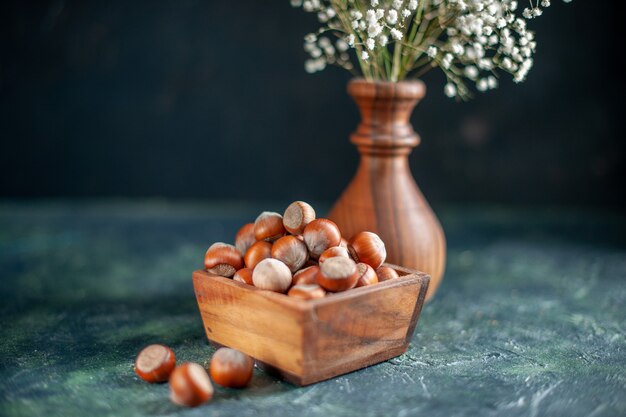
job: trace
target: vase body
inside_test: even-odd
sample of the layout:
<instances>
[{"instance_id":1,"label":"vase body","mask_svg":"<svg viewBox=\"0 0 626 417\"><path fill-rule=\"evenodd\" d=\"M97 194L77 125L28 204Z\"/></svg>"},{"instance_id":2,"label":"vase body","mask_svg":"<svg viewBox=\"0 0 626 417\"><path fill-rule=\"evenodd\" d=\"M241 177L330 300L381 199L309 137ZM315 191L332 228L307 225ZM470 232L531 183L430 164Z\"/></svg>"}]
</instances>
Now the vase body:
<instances>
[{"instance_id":1,"label":"vase body","mask_svg":"<svg viewBox=\"0 0 626 417\"><path fill-rule=\"evenodd\" d=\"M437 218L419 189L410 171L408 156L419 143L420 139L411 126L410 117L415 106L425 96L425 85L419 80L395 83L385 82L370 82L360 79L353 79L348 86L348 92L358 104L362 119L357 129L351 136L351 142L356 145L361 157L357 173L331 210L329 218L337 223L343 235L348 237L358 232L366 230L379 234L387 248L387 262L426 272L431 276L427 299L432 297L442 278L445 266L446 248L444 233Z\"/></svg>"}]
</instances>

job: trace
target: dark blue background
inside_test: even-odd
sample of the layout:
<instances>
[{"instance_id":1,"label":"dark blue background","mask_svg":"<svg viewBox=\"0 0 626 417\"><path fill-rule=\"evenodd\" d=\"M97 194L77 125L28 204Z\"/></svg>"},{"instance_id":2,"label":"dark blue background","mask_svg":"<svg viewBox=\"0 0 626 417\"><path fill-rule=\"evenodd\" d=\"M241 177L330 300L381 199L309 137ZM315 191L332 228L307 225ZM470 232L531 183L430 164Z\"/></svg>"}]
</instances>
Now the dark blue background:
<instances>
[{"instance_id":1,"label":"dark blue background","mask_svg":"<svg viewBox=\"0 0 626 417\"><path fill-rule=\"evenodd\" d=\"M74 1L7 1L1 7L0 102L0 197L65 197L154 196L223 199L302 199L331 200L337 197L356 169L357 153L347 139L359 120L356 108L344 91L350 75L334 68L311 76L303 71L302 36L318 27L314 17L289 6L289 1ZM432 202L475 202L624 205L624 194L620 179L624 175L623 106L623 65L618 64L624 48L619 39L615 2L576 0L567 6L558 1L529 26L537 31L538 50L536 64L525 84L517 85L504 76L499 90L478 96L473 102L458 104L442 95L443 78L435 71L424 77L430 91L412 119L424 142L410 157L416 179Z\"/></svg>"}]
</instances>

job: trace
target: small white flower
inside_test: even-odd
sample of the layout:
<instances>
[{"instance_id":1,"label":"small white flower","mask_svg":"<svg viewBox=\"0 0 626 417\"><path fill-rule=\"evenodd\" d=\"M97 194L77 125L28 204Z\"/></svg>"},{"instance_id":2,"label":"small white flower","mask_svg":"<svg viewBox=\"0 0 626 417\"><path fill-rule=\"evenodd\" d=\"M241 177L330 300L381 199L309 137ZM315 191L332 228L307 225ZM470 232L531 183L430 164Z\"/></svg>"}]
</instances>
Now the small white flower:
<instances>
[{"instance_id":1,"label":"small white flower","mask_svg":"<svg viewBox=\"0 0 626 417\"><path fill-rule=\"evenodd\" d=\"M402 7L403 3L403 0L393 0L392 5L393 8L397 10L398 10Z\"/></svg>"},{"instance_id":2,"label":"small white flower","mask_svg":"<svg viewBox=\"0 0 626 417\"><path fill-rule=\"evenodd\" d=\"M322 50L319 48L315 47L309 50L309 52L312 58L317 58L321 57L322 54Z\"/></svg>"},{"instance_id":3,"label":"small white flower","mask_svg":"<svg viewBox=\"0 0 626 417\"><path fill-rule=\"evenodd\" d=\"M412 11L415 11L417 9L418 5L418 1L416 0L410 0L408 4L408 9Z\"/></svg>"},{"instance_id":4,"label":"small white flower","mask_svg":"<svg viewBox=\"0 0 626 417\"><path fill-rule=\"evenodd\" d=\"M398 13L397 11L392 9L391 11L390 9L387 15L387 22L391 25L395 25L398 21Z\"/></svg>"},{"instance_id":5,"label":"small white flower","mask_svg":"<svg viewBox=\"0 0 626 417\"><path fill-rule=\"evenodd\" d=\"M403 36L403 33L399 30L395 28L394 28L390 30L390 35L391 35L393 39L398 40L396 41L402 40Z\"/></svg>"},{"instance_id":6,"label":"small white flower","mask_svg":"<svg viewBox=\"0 0 626 417\"><path fill-rule=\"evenodd\" d=\"M364 17L363 16L361 12L357 10L353 10L352 12L351 10L351 15L352 19L356 20L360 20Z\"/></svg>"},{"instance_id":7,"label":"small white flower","mask_svg":"<svg viewBox=\"0 0 626 417\"><path fill-rule=\"evenodd\" d=\"M531 19L533 16L533 10L529 8L525 8L523 11L522 15L527 19Z\"/></svg>"},{"instance_id":8,"label":"small white flower","mask_svg":"<svg viewBox=\"0 0 626 417\"><path fill-rule=\"evenodd\" d=\"M301 1L303 0L290 0L290 3L292 7L301 7L303 2Z\"/></svg>"},{"instance_id":9,"label":"small white flower","mask_svg":"<svg viewBox=\"0 0 626 417\"><path fill-rule=\"evenodd\" d=\"M464 74L467 78L471 79L475 79L478 75L479 71L478 70L475 66L466 66L464 70Z\"/></svg>"},{"instance_id":10,"label":"small white flower","mask_svg":"<svg viewBox=\"0 0 626 417\"><path fill-rule=\"evenodd\" d=\"M320 47L325 48L327 48L331 46L332 45L328 37L323 36L325 37L320 37L318 42Z\"/></svg>"},{"instance_id":11,"label":"small white flower","mask_svg":"<svg viewBox=\"0 0 626 417\"><path fill-rule=\"evenodd\" d=\"M366 46L369 50L373 50L375 47L375 40L372 38L368 38L366 41Z\"/></svg>"},{"instance_id":12,"label":"small white flower","mask_svg":"<svg viewBox=\"0 0 626 417\"><path fill-rule=\"evenodd\" d=\"M367 51L362 51L361 56L361 60L366 61L369 59L369 55Z\"/></svg>"},{"instance_id":13,"label":"small white flower","mask_svg":"<svg viewBox=\"0 0 626 417\"><path fill-rule=\"evenodd\" d=\"M310 59L305 61L305 71L309 73L313 73L324 70L326 66L326 61L323 57L318 59Z\"/></svg>"},{"instance_id":14,"label":"small white flower","mask_svg":"<svg viewBox=\"0 0 626 417\"><path fill-rule=\"evenodd\" d=\"M437 53L437 48L434 46L430 46L427 50L427 55L432 59L434 59L436 57Z\"/></svg>"},{"instance_id":15,"label":"small white flower","mask_svg":"<svg viewBox=\"0 0 626 417\"><path fill-rule=\"evenodd\" d=\"M388 36L384 35L382 35L378 38L379 40L379 42L380 46L384 47L387 46L389 40Z\"/></svg>"},{"instance_id":16,"label":"small white flower","mask_svg":"<svg viewBox=\"0 0 626 417\"><path fill-rule=\"evenodd\" d=\"M377 20L381 20L385 15L385 11L386 10L378 8L380 9L376 9L375 14Z\"/></svg>"},{"instance_id":17,"label":"small white flower","mask_svg":"<svg viewBox=\"0 0 626 417\"><path fill-rule=\"evenodd\" d=\"M334 9L333 8L329 8L326 10L326 14L330 20L336 16L336 13Z\"/></svg>"},{"instance_id":18,"label":"small white flower","mask_svg":"<svg viewBox=\"0 0 626 417\"><path fill-rule=\"evenodd\" d=\"M342 39L338 39L335 44L338 51L339 50L340 52L344 52L348 50L349 49L349 45L346 41Z\"/></svg>"},{"instance_id":19,"label":"small white flower","mask_svg":"<svg viewBox=\"0 0 626 417\"><path fill-rule=\"evenodd\" d=\"M541 2L541 6L545 7L549 7L550 5L550 0L542 0Z\"/></svg>"},{"instance_id":20,"label":"small white flower","mask_svg":"<svg viewBox=\"0 0 626 417\"><path fill-rule=\"evenodd\" d=\"M381 25L376 22L374 22L368 26L368 35L371 37L375 37L379 35L382 32L383 28Z\"/></svg>"},{"instance_id":21,"label":"small white flower","mask_svg":"<svg viewBox=\"0 0 626 417\"><path fill-rule=\"evenodd\" d=\"M371 6L373 7L377 7L379 3L379 0L371 0Z\"/></svg>"},{"instance_id":22,"label":"small white flower","mask_svg":"<svg viewBox=\"0 0 626 417\"><path fill-rule=\"evenodd\" d=\"M497 88L498 84L498 83L497 79L493 76L489 76L487 79L487 81L489 89L493 89Z\"/></svg>"},{"instance_id":23,"label":"small white flower","mask_svg":"<svg viewBox=\"0 0 626 417\"><path fill-rule=\"evenodd\" d=\"M313 33L308 33L304 38L305 42L309 43L313 43L317 41L317 36Z\"/></svg>"},{"instance_id":24,"label":"small white flower","mask_svg":"<svg viewBox=\"0 0 626 417\"><path fill-rule=\"evenodd\" d=\"M346 41L349 46L354 46L355 42L355 35L351 33L347 36Z\"/></svg>"},{"instance_id":25,"label":"small white flower","mask_svg":"<svg viewBox=\"0 0 626 417\"><path fill-rule=\"evenodd\" d=\"M542 15L543 11L538 7L537 7L533 9L533 17L537 17Z\"/></svg>"},{"instance_id":26,"label":"small white flower","mask_svg":"<svg viewBox=\"0 0 626 417\"><path fill-rule=\"evenodd\" d=\"M447 83L444 88L444 94L448 97L452 98L456 96L457 90L455 85L451 83Z\"/></svg>"},{"instance_id":27,"label":"small white flower","mask_svg":"<svg viewBox=\"0 0 626 417\"><path fill-rule=\"evenodd\" d=\"M403 9L401 14L404 19L408 18L413 13L410 10L405 8L406 9Z\"/></svg>"},{"instance_id":28,"label":"small white flower","mask_svg":"<svg viewBox=\"0 0 626 417\"><path fill-rule=\"evenodd\" d=\"M488 88L488 82L485 78L481 79L476 83L476 86L477 90L483 92L487 90Z\"/></svg>"}]
</instances>

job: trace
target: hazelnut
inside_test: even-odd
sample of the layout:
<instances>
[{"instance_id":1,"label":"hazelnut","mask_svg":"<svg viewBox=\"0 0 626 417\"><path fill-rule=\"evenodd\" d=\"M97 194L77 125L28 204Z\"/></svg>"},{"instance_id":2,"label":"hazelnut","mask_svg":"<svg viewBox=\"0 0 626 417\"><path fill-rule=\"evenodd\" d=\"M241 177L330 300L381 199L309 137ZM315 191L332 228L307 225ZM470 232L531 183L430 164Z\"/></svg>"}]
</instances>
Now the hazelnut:
<instances>
[{"instance_id":1,"label":"hazelnut","mask_svg":"<svg viewBox=\"0 0 626 417\"><path fill-rule=\"evenodd\" d=\"M264 241L260 241L253 244L244 255L244 260L246 268L254 268L258 263L264 259L270 258L271 256L272 243Z\"/></svg>"},{"instance_id":2,"label":"hazelnut","mask_svg":"<svg viewBox=\"0 0 626 417\"><path fill-rule=\"evenodd\" d=\"M270 258L263 260L257 264L253 271L252 277L254 285L259 288L282 293L286 292L291 285L292 279L292 275L290 269L282 262L276 259Z\"/></svg>"},{"instance_id":3,"label":"hazelnut","mask_svg":"<svg viewBox=\"0 0 626 417\"><path fill-rule=\"evenodd\" d=\"M330 258L340 256L347 258L351 258L346 248L344 248L340 246L336 246L326 249L320 256L318 260L320 265L324 263L324 261Z\"/></svg>"},{"instance_id":4,"label":"hazelnut","mask_svg":"<svg viewBox=\"0 0 626 417\"><path fill-rule=\"evenodd\" d=\"M212 357L209 368L210 376L214 382L222 386L232 388L242 388L248 385L253 375L253 370L254 362L251 357L234 349L224 347L217 350Z\"/></svg>"},{"instance_id":5,"label":"hazelnut","mask_svg":"<svg viewBox=\"0 0 626 417\"><path fill-rule=\"evenodd\" d=\"M313 208L307 202L297 201L289 205L285 211L283 217L283 225L288 232L295 235L301 235L307 224L314 220L316 218L316 214Z\"/></svg>"},{"instance_id":6,"label":"hazelnut","mask_svg":"<svg viewBox=\"0 0 626 417\"><path fill-rule=\"evenodd\" d=\"M212 398L214 390L208 375L204 368L200 365L195 363L185 363L175 368L171 375L169 380L170 390L170 397L173 402L177 404L189 407L194 407L206 402Z\"/></svg>"},{"instance_id":7,"label":"hazelnut","mask_svg":"<svg viewBox=\"0 0 626 417\"><path fill-rule=\"evenodd\" d=\"M302 268L302 269L307 268L311 266L319 266L319 262L310 258L306 261Z\"/></svg>"},{"instance_id":8,"label":"hazelnut","mask_svg":"<svg viewBox=\"0 0 626 417\"><path fill-rule=\"evenodd\" d=\"M283 236L286 232L283 223L283 219L280 214L273 212L263 212L256 218L254 229L255 239L258 241L273 241Z\"/></svg>"},{"instance_id":9,"label":"hazelnut","mask_svg":"<svg viewBox=\"0 0 626 417\"><path fill-rule=\"evenodd\" d=\"M235 246L243 256L252 244L256 242L254 231L255 223L249 223L241 227L237 233L235 239Z\"/></svg>"},{"instance_id":10,"label":"hazelnut","mask_svg":"<svg viewBox=\"0 0 626 417\"><path fill-rule=\"evenodd\" d=\"M383 241L374 233L365 231L355 234L349 241L348 246L348 250L353 259L357 262L362 262L367 264L376 269L382 265L386 258L386 250Z\"/></svg>"},{"instance_id":11,"label":"hazelnut","mask_svg":"<svg viewBox=\"0 0 626 417\"><path fill-rule=\"evenodd\" d=\"M378 277L378 282L382 282L393 279L399 278L399 276L397 272L393 269L389 267L385 266L382 266L376 270L376 273Z\"/></svg>"},{"instance_id":12,"label":"hazelnut","mask_svg":"<svg viewBox=\"0 0 626 417\"><path fill-rule=\"evenodd\" d=\"M319 266L315 265L314 266L310 266L303 269L295 273L292 281L293 285L304 285L317 284L317 275L319 272Z\"/></svg>"},{"instance_id":13,"label":"hazelnut","mask_svg":"<svg viewBox=\"0 0 626 417\"><path fill-rule=\"evenodd\" d=\"M233 277L233 280L244 283L249 285L253 285L252 278L252 268L242 268L235 273Z\"/></svg>"},{"instance_id":14,"label":"hazelnut","mask_svg":"<svg viewBox=\"0 0 626 417\"><path fill-rule=\"evenodd\" d=\"M326 249L339 245L341 241L341 235L339 229L335 223L327 219L322 218L311 221L304 229L303 236L311 257L317 259Z\"/></svg>"},{"instance_id":15,"label":"hazelnut","mask_svg":"<svg viewBox=\"0 0 626 417\"><path fill-rule=\"evenodd\" d=\"M363 263L358 263L357 268L359 272L359 278L355 287L365 286L374 284L378 282L378 277L376 273L372 267L367 264Z\"/></svg>"},{"instance_id":16,"label":"hazelnut","mask_svg":"<svg viewBox=\"0 0 626 417\"><path fill-rule=\"evenodd\" d=\"M292 272L299 270L309 258L308 250L305 243L293 236L285 236L275 241L270 252L272 257L281 261L287 265Z\"/></svg>"},{"instance_id":17,"label":"hazelnut","mask_svg":"<svg viewBox=\"0 0 626 417\"><path fill-rule=\"evenodd\" d=\"M205 255L204 261L205 267L208 272L226 277L232 277L237 270L243 268L243 259L241 253L232 245L219 242L210 246Z\"/></svg>"},{"instance_id":18,"label":"hazelnut","mask_svg":"<svg viewBox=\"0 0 626 417\"><path fill-rule=\"evenodd\" d=\"M334 257L328 259L322 264L320 266L320 270L317 278L318 284L328 291L335 292L343 291L354 287L359 279L359 272L355 262L351 259L343 257Z\"/></svg>"},{"instance_id":19,"label":"hazelnut","mask_svg":"<svg viewBox=\"0 0 626 417\"><path fill-rule=\"evenodd\" d=\"M159 344L152 344L142 349L137 356L134 367L137 375L146 381L151 383L167 381L176 364L176 359L173 351L167 346Z\"/></svg>"},{"instance_id":20,"label":"hazelnut","mask_svg":"<svg viewBox=\"0 0 626 417\"><path fill-rule=\"evenodd\" d=\"M293 297L308 300L313 299L324 298L326 293L323 288L316 284L310 284L308 285L295 285L288 291L287 295Z\"/></svg>"}]
</instances>

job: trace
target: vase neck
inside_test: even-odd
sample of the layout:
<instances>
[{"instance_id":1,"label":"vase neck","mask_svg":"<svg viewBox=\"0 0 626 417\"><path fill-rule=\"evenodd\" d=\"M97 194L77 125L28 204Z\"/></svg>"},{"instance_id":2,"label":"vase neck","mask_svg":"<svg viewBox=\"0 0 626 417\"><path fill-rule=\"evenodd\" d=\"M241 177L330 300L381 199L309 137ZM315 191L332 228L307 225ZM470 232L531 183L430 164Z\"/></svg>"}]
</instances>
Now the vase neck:
<instances>
[{"instance_id":1,"label":"vase neck","mask_svg":"<svg viewBox=\"0 0 626 417\"><path fill-rule=\"evenodd\" d=\"M348 84L348 92L356 102L362 118L357 130L351 135L351 140L358 148L360 153L365 155L396 156L408 155L414 147L419 144L420 138L415 132L410 122L410 117L416 105L425 96L425 87L422 81L405 81L397 83L385 82L370 82L360 79L355 79Z\"/></svg>"}]
</instances>

